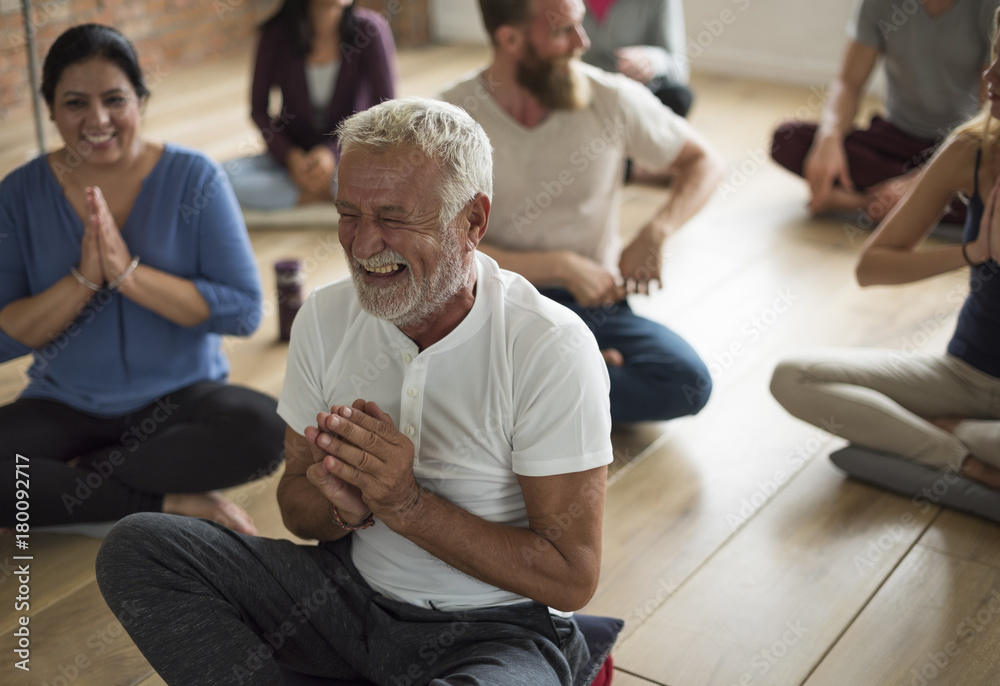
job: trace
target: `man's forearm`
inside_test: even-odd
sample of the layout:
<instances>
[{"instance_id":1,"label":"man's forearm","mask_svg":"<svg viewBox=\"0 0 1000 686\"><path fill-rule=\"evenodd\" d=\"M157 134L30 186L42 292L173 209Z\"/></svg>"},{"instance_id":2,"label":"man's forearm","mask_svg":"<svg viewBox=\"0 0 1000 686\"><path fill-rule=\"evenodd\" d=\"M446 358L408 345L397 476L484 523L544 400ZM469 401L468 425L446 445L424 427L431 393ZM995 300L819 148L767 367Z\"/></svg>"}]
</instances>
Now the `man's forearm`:
<instances>
[{"instance_id":1,"label":"man's forearm","mask_svg":"<svg viewBox=\"0 0 1000 686\"><path fill-rule=\"evenodd\" d=\"M333 522L332 505L305 476L290 476L285 474L278 487L277 498L284 525L291 532L301 538L309 540L329 541L338 539L350 533Z\"/></svg>"},{"instance_id":2,"label":"man's forearm","mask_svg":"<svg viewBox=\"0 0 1000 686\"><path fill-rule=\"evenodd\" d=\"M817 138L835 136L841 140L852 130L860 99L860 94L853 88L847 86L842 79L838 78L829 87L826 101L821 112L817 134Z\"/></svg>"},{"instance_id":3,"label":"man's forearm","mask_svg":"<svg viewBox=\"0 0 1000 686\"><path fill-rule=\"evenodd\" d=\"M852 41L848 44L839 73L828 89L827 98L821 113L817 138L821 139L835 136L842 139L851 131L864 87L874 68L879 54L876 48Z\"/></svg>"},{"instance_id":4,"label":"man's forearm","mask_svg":"<svg viewBox=\"0 0 1000 686\"><path fill-rule=\"evenodd\" d=\"M576 611L586 604L595 592L600 566L600 545L581 554L576 547L573 555L563 555L553 542L560 537L560 531L537 532L527 528L518 528L487 521L422 488L420 498L412 508L386 524L433 555L460 571L484 582L523 596L562 611ZM581 506L580 516L594 516L592 511L584 513ZM566 514L572 520L574 512Z\"/></svg>"},{"instance_id":5,"label":"man's forearm","mask_svg":"<svg viewBox=\"0 0 1000 686\"><path fill-rule=\"evenodd\" d=\"M679 166L672 177L670 197L650 222L649 227L654 233L653 238L662 243L671 234L681 227L703 208L716 188L724 172L725 166L720 157L708 148L703 153Z\"/></svg>"}]
</instances>

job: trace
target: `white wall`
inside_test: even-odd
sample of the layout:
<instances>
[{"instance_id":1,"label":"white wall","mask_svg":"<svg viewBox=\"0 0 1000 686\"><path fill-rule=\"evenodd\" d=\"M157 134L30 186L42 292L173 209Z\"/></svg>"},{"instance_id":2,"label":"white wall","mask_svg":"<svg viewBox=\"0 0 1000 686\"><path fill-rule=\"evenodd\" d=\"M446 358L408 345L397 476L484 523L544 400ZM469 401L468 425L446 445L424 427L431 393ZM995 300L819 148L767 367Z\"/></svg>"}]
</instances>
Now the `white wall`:
<instances>
[{"instance_id":1,"label":"white wall","mask_svg":"<svg viewBox=\"0 0 1000 686\"><path fill-rule=\"evenodd\" d=\"M846 39L845 29L851 14L853 0L684 0L689 52L694 70L750 78L801 84L825 84L836 74ZM486 39L480 21L477 0L431 0L432 34L439 42L485 43Z\"/></svg>"},{"instance_id":2,"label":"white wall","mask_svg":"<svg viewBox=\"0 0 1000 686\"><path fill-rule=\"evenodd\" d=\"M431 0L430 5L432 41L446 43L463 43L486 44L488 40L483 28L477 0Z\"/></svg>"},{"instance_id":3,"label":"white wall","mask_svg":"<svg viewBox=\"0 0 1000 686\"><path fill-rule=\"evenodd\" d=\"M846 40L846 26L851 16L853 0L684 0L689 52L694 70L801 84L825 83L837 72Z\"/></svg>"}]
</instances>

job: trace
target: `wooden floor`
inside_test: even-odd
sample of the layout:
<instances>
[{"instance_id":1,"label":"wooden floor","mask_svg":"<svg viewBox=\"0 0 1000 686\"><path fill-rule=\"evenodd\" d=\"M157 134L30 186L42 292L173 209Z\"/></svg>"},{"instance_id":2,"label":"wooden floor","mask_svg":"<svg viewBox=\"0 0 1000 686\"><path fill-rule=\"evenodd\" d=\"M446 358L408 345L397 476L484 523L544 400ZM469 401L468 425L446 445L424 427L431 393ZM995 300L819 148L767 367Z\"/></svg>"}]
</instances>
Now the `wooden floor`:
<instances>
[{"instance_id":1,"label":"wooden floor","mask_svg":"<svg viewBox=\"0 0 1000 686\"><path fill-rule=\"evenodd\" d=\"M842 220L815 220L804 213L804 186L766 160L768 131L784 117L816 117L819 99L811 90L696 75L697 101L690 120L722 151L730 166L724 185L705 211L669 243L664 290L633 304L640 313L668 324L693 343L713 369L714 396L697 417L615 429L616 464L608 494L602 583L587 611L624 617L628 624L615 652L617 686L849 685L1000 684L1000 527L885 493L845 479L826 458L842 442L787 415L768 394L768 379L778 359L806 346L880 346L904 350L943 350L966 286L960 273L906 286L860 290L851 273L864 233ZM31 539L31 680L12 667L15 583L12 540L0 541L0 684L161 684L99 597L92 566L99 541L81 536L34 533ZM259 145L246 113L247 57L162 76L145 120L148 136L197 146L222 160ZM333 231L319 230L256 230L251 233L268 293L273 292L272 262L291 255L307 260L309 288L345 274ZM254 337L229 344L234 380L276 394L282 382L285 348L276 342L277 322L272 314ZM481 48L449 47L402 53L403 94L427 95L486 56ZM251 510L265 536L287 536L275 509L273 478L233 490L231 495ZM26 158L31 122L6 122L0 135L2 172ZM634 230L662 200L662 192L630 186L623 211L625 231ZM11 399L23 384L24 360L0 366L0 403Z\"/></svg>"}]
</instances>

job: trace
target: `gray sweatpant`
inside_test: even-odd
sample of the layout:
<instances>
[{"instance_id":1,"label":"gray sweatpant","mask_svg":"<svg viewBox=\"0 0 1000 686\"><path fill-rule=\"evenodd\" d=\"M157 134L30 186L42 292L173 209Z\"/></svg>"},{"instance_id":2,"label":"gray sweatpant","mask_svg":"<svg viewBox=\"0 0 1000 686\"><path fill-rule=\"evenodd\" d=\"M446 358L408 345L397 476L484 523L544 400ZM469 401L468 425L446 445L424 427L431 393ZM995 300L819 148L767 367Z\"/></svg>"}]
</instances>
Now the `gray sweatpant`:
<instances>
[{"instance_id":1,"label":"gray sweatpant","mask_svg":"<svg viewBox=\"0 0 1000 686\"><path fill-rule=\"evenodd\" d=\"M820 349L800 354L779 363L774 371L771 384L772 394L791 414L816 426L832 431L856 444L899 455L942 470L957 470L966 456L971 455L1000 468L1000 379L987 375L951 355L884 350L848 349ZM926 420L945 416L969 418L958 425L953 434L936 427Z\"/></svg>"},{"instance_id":2,"label":"gray sweatpant","mask_svg":"<svg viewBox=\"0 0 1000 686\"><path fill-rule=\"evenodd\" d=\"M446 612L423 608L383 597L370 588L350 561L350 537L316 547L244 535L203 519L141 512L121 520L105 539L97 559L97 578L102 592L113 613L127 618L123 626L165 682L182 686L236 684L271 686L283 683L278 664L305 673L339 679L368 679L382 686L445 685L568 686L589 655L575 622L550 615L546 607L535 602L467 611Z\"/></svg>"}]
</instances>

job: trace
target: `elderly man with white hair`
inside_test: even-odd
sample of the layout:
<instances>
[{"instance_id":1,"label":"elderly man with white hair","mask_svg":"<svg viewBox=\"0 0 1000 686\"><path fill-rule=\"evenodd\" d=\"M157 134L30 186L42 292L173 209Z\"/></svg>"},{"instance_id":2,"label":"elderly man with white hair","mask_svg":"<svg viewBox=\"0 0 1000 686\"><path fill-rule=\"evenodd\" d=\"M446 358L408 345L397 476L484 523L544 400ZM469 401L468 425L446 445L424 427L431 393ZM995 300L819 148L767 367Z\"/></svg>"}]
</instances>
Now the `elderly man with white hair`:
<instances>
[{"instance_id":1,"label":"elderly man with white hair","mask_svg":"<svg viewBox=\"0 0 1000 686\"><path fill-rule=\"evenodd\" d=\"M607 463L612 462L608 375L595 339L578 316L542 296L527 282L476 251L491 215L492 151L483 129L459 108L437 101L410 99L387 102L347 119L337 131L343 148L336 203L341 216L339 235L353 277L319 288L311 295L295 319L279 413L286 423L286 468L278 487L279 506L289 531L320 543L314 546L242 535L205 520L141 514L122 520L108 536L98 556L98 581L111 610L137 609L126 630L168 684L278 684L285 668L317 676L382 684L571 684L590 657L576 623L566 615L588 603L598 582Z\"/></svg>"}]
</instances>

